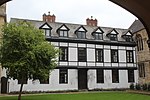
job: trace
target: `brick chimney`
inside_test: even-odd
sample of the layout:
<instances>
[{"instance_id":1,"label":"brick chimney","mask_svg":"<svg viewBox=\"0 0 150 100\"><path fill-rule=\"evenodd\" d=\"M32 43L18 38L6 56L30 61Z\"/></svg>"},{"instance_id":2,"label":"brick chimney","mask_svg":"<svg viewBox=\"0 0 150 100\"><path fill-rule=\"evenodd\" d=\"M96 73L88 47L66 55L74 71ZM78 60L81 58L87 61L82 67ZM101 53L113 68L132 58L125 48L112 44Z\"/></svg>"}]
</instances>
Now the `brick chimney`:
<instances>
[{"instance_id":1,"label":"brick chimney","mask_svg":"<svg viewBox=\"0 0 150 100\"><path fill-rule=\"evenodd\" d=\"M54 14L52 15L51 16L49 11L47 16L44 12L43 17L43 21L48 22L55 22L56 16Z\"/></svg>"},{"instance_id":2,"label":"brick chimney","mask_svg":"<svg viewBox=\"0 0 150 100\"><path fill-rule=\"evenodd\" d=\"M93 19L93 16L91 16L91 19L87 18L86 20L86 24L90 26L97 26L97 19Z\"/></svg>"}]
</instances>

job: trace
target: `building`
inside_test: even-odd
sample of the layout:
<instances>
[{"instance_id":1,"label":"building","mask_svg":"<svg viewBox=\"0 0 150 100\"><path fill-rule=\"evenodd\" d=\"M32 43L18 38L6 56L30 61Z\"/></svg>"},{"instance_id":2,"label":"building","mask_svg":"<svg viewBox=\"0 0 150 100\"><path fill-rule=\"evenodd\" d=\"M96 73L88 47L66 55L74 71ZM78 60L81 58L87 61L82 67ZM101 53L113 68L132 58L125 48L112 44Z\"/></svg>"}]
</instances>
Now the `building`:
<instances>
[{"instance_id":1,"label":"building","mask_svg":"<svg viewBox=\"0 0 150 100\"><path fill-rule=\"evenodd\" d=\"M1 30L3 25L5 24L6 20L6 4L2 4L4 5L0 5L0 41L2 36L2 31ZM1 77L5 75L2 70L1 65L0 68L0 94L2 90L1 91L1 87L3 87L3 84L1 84L2 80L2 78Z\"/></svg>"},{"instance_id":2,"label":"building","mask_svg":"<svg viewBox=\"0 0 150 100\"><path fill-rule=\"evenodd\" d=\"M23 91L50 91L71 90L75 90L86 89L90 90L97 89L116 89L129 88L130 83L137 83L137 69L136 62L135 47L136 45L132 38L131 32L127 29L104 27L97 26L98 20L91 18L86 19L86 25L75 24L69 23L61 23L55 21L56 17L57 16L48 14L49 15L43 14L43 21L30 20L13 18L12 17L11 22L15 22L20 20L25 21L31 22L36 27L44 31L45 33L46 40L53 44L57 48L61 49L62 53L58 59L58 66L51 73L49 79L43 81L35 80L36 81L28 80L24 86ZM7 82L9 83L8 92L19 91L20 85L18 80L12 80L12 79Z\"/></svg>"},{"instance_id":3,"label":"building","mask_svg":"<svg viewBox=\"0 0 150 100\"><path fill-rule=\"evenodd\" d=\"M149 48L147 42L149 38L148 37L147 31L146 30L142 23L141 24L140 20L135 20L132 25L131 25L129 29L132 31L133 35L134 38L137 44L136 50L137 52L137 60L138 64L139 78L139 82L140 84L149 83L150 81L150 53Z\"/></svg>"}]
</instances>

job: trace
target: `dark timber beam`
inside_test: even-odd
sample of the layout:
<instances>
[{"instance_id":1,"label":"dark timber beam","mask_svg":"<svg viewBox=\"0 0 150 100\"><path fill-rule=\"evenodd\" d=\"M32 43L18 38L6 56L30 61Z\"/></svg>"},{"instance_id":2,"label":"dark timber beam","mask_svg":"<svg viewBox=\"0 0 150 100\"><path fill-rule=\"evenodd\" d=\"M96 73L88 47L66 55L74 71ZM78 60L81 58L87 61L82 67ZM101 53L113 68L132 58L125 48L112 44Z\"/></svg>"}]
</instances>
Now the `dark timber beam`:
<instances>
[{"instance_id":1,"label":"dark timber beam","mask_svg":"<svg viewBox=\"0 0 150 100\"><path fill-rule=\"evenodd\" d=\"M138 17L141 22L142 22L145 27L147 31L148 35L148 36L150 40L150 0L108 0L111 1L116 4L127 10L133 14L137 17ZM148 42L149 47L150 49L150 41L149 39Z\"/></svg>"}]
</instances>

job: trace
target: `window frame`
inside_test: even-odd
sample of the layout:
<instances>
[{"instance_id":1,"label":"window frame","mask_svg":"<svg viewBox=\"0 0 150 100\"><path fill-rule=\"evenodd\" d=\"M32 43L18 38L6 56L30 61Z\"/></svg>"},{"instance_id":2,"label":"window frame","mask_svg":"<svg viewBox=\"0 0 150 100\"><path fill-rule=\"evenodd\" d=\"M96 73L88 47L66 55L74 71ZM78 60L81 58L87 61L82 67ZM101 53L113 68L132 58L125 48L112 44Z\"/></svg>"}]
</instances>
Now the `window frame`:
<instances>
[{"instance_id":1,"label":"window frame","mask_svg":"<svg viewBox=\"0 0 150 100\"><path fill-rule=\"evenodd\" d=\"M68 84L68 69L59 69L59 84ZM62 72L63 71L65 72ZM66 75L66 76L65 77L65 75ZM63 79L62 80L62 78L63 78Z\"/></svg>"},{"instance_id":2,"label":"window frame","mask_svg":"<svg viewBox=\"0 0 150 100\"><path fill-rule=\"evenodd\" d=\"M96 69L97 81L97 83L104 83L104 69Z\"/></svg>"},{"instance_id":3,"label":"window frame","mask_svg":"<svg viewBox=\"0 0 150 100\"><path fill-rule=\"evenodd\" d=\"M77 37L78 39L86 39L86 32L85 31L78 31L76 33L77 34ZM79 34L80 33L80 35ZM85 34L83 35L83 34ZM81 37L80 37L81 36Z\"/></svg>"},{"instance_id":4,"label":"window frame","mask_svg":"<svg viewBox=\"0 0 150 100\"><path fill-rule=\"evenodd\" d=\"M117 34L109 34L109 37L111 41L118 41L118 39Z\"/></svg>"},{"instance_id":5,"label":"window frame","mask_svg":"<svg viewBox=\"0 0 150 100\"><path fill-rule=\"evenodd\" d=\"M128 69L128 83L134 83L135 81L134 74L134 70L132 69Z\"/></svg>"},{"instance_id":6,"label":"window frame","mask_svg":"<svg viewBox=\"0 0 150 100\"><path fill-rule=\"evenodd\" d=\"M62 52L60 53L59 54L59 61L68 61L68 47L59 47L59 48ZM64 52L62 51L66 51ZM62 54L61 55L61 53L62 53ZM63 53L64 53L64 54L63 55ZM64 57L64 58L63 59L63 57Z\"/></svg>"},{"instance_id":7,"label":"window frame","mask_svg":"<svg viewBox=\"0 0 150 100\"><path fill-rule=\"evenodd\" d=\"M145 78L146 76L145 64L143 63L139 63L138 65L139 77L141 78Z\"/></svg>"},{"instance_id":8,"label":"window frame","mask_svg":"<svg viewBox=\"0 0 150 100\"><path fill-rule=\"evenodd\" d=\"M111 49L111 61L112 63L118 63L119 62L119 55L118 55L118 50L115 49ZM114 53L116 53L114 54ZM117 55L116 54L117 54ZM116 57L115 56L116 56ZM115 57L115 58L114 58Z\"/></svg>"},{"instance_id":9,"label":"window frame","mask_svg":"<svg viewBox=\"0 0 150 100\"><path fill-rule=\"evenodd\" d=\"M87 52L86 48L79 47L78 50L78 62L86 62L87 60ZM80 49L84 49L81 53ZM82 56L81 54L82 52ZM84 55L83 56L83 54L84 54Z\"/></svg>"},{"instance_id":10,"label":"window frame","mask_svg":"<svg viewBox=\"0 0 150 100\"><path fill-rule=\"evenodd\" d=\"M143 40L141 35L139 33L136 37L137 47L137 51L142 51L143 49Z\"/></svg>"},{"instance_id":11,"label":"window frame","mask_svg":"<svg viewBox=\"0 0 150 100\"><path fill-rule=\"evenodd\" d=\"M99 62L103 63L104 61L104 50L102 49L95 49L95 58L96 62Z\"/></svg>"},{"instance_id":12,"label":"window frame","mask_svg":"<svg viewBox=\"0 0 150 100\"><path fill-rule=\"evenodd\" d=\"M68 37L68 30L65 30L59 29L58 33L59 31L59 37L64 37ZM61 31L62 33L64 35L61 35ZM66 36L65 35L66 33Z\"/></svg>"},{"instance_id":13,"label":"window frame","mask_svg":"<svg viewBox=\"0 0 150 100\"><path fill-rule=\"evenodd\" d=\"M126 62L129 63L134 63L134 57L133 50L126 50Z\"/></svg>"},{"instance_id":14,"label":"window frame","mask_svg":"<svg viewBox=\"0 0 150 100\"><path fill-rule=\"evenodd\" d=\"M119 83L119 69L112 69L112 83Z\"/></svg>"},{"instance_id":15,"label":"window frame","mask_svg":"<svg viewBox=\"0 0 150 100\"><path fill-rule=\"evenodd\" d=\"M103 33L95 32L93 32L94 39L97 40L103 40Z\"/></svg>"}]
</instances>

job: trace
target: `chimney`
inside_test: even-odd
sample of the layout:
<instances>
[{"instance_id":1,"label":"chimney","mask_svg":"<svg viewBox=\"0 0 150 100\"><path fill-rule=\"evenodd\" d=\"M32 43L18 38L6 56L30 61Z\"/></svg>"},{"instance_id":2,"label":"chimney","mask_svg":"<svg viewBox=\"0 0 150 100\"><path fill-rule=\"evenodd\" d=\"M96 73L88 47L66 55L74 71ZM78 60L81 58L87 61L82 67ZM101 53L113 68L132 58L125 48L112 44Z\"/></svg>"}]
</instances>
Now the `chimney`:
<instances>
[{"instance_id":1,"label":"chimney","mask_svg":"<svg viewBox=\"0 0 150 100\"><path fill-rule=\"evenodd\" d=\"M54 14L52 15L51 16L49 11L47 16L44 12L43 17L43 21L48 22L55 22L56 16Z\"/></svg>"},{"instance_id":2,"label":"chimney","mask_svg":"<svg viewBox=\"0 0 150 100\"><path fill-rule=\"evenodd\" d=\"M87 18L86 20L86 24L90 26L97 26L97 19L93 19L93 16L91 16L91 19Z\"/></svg>"}]
</instances>

